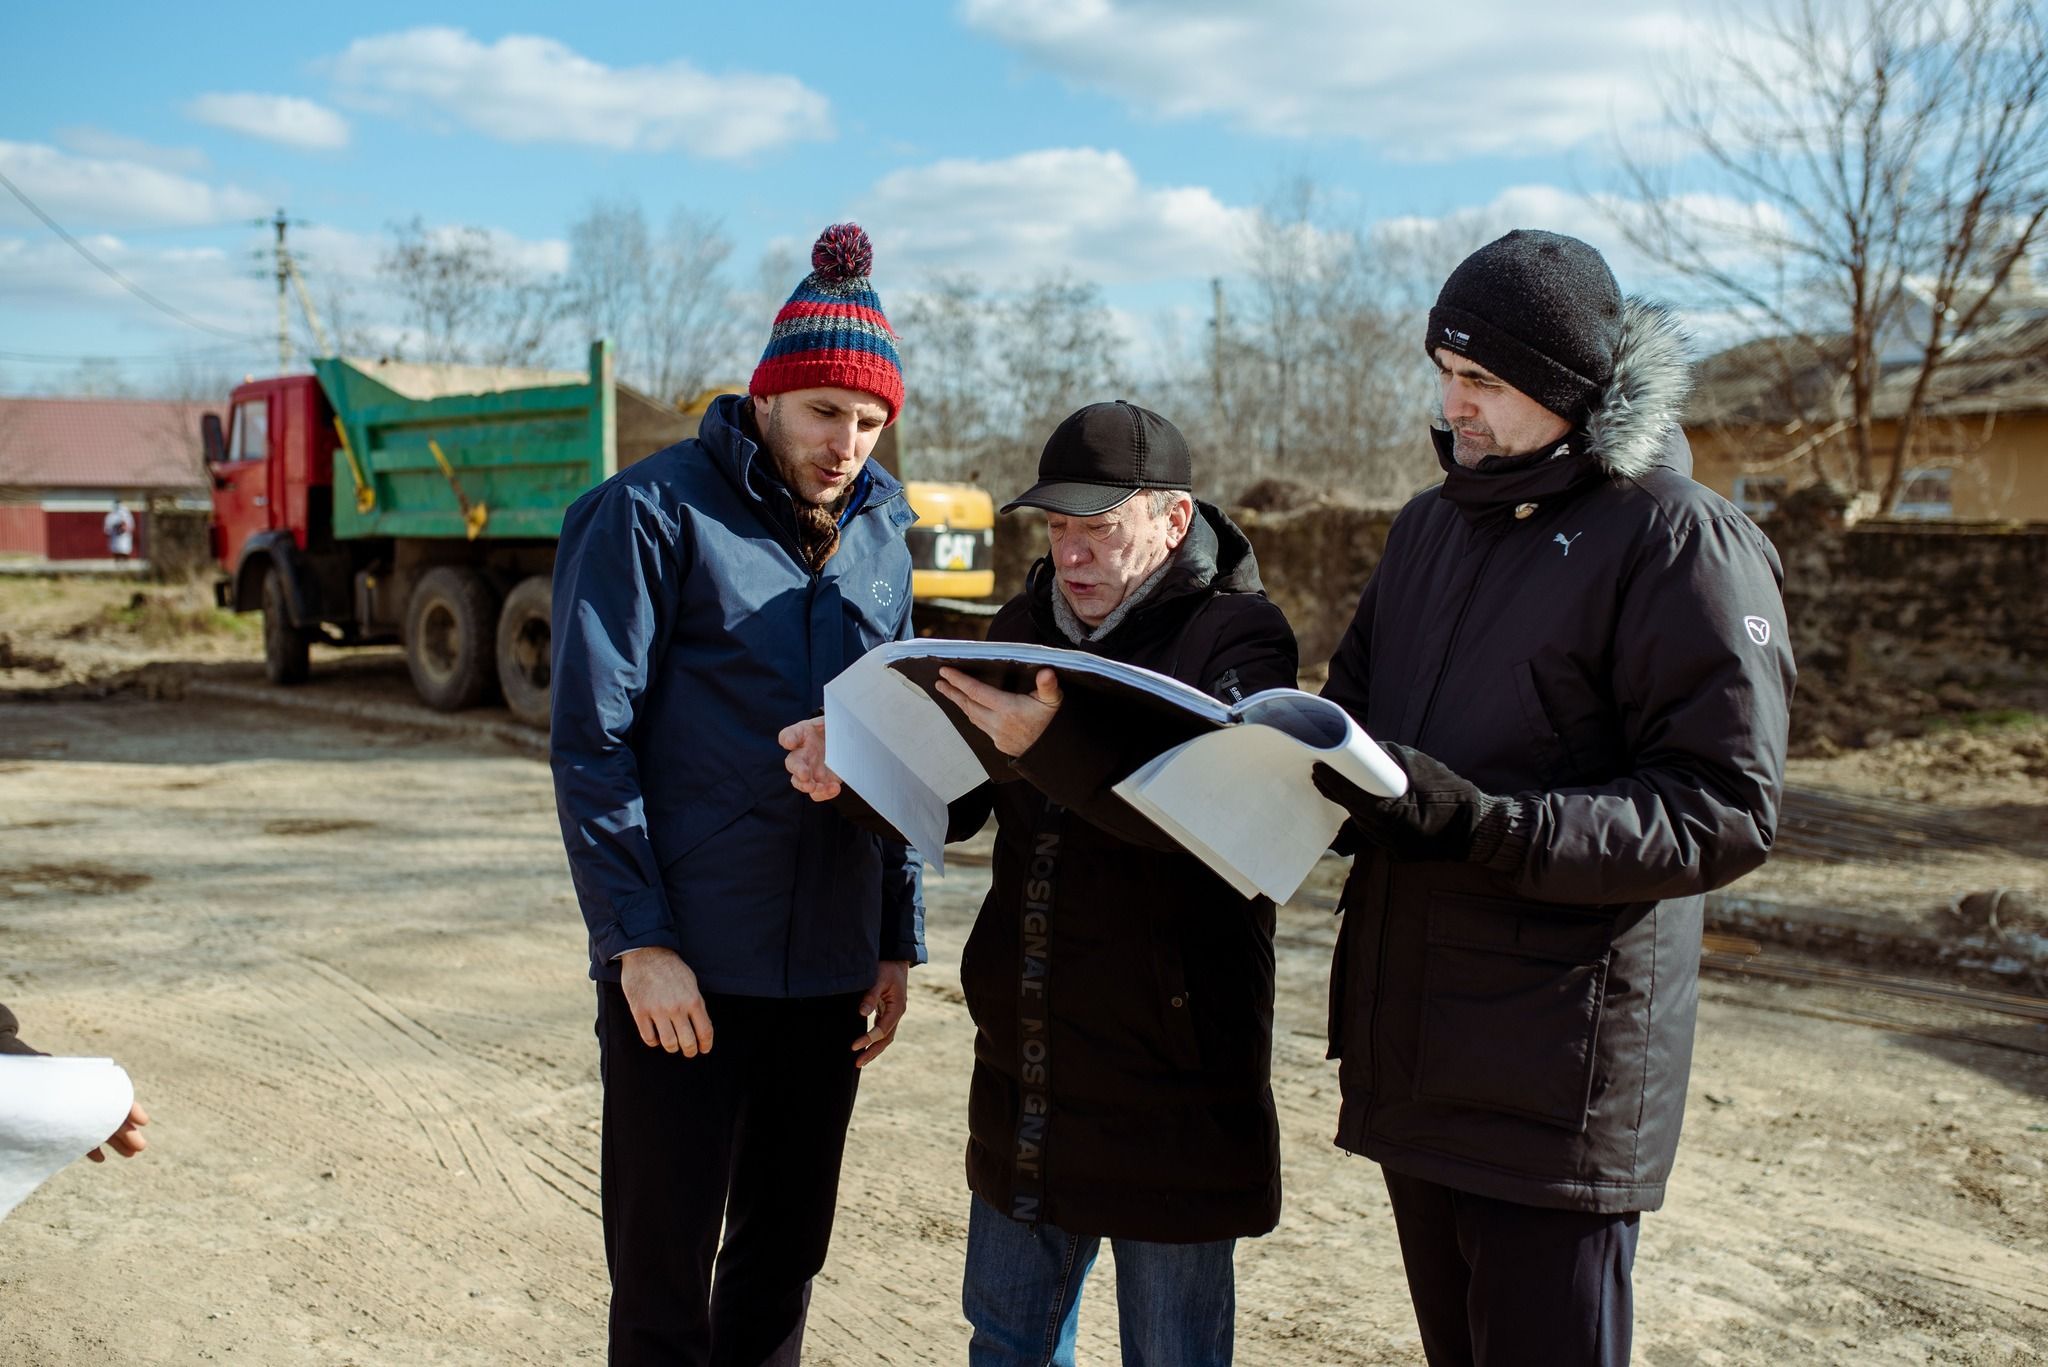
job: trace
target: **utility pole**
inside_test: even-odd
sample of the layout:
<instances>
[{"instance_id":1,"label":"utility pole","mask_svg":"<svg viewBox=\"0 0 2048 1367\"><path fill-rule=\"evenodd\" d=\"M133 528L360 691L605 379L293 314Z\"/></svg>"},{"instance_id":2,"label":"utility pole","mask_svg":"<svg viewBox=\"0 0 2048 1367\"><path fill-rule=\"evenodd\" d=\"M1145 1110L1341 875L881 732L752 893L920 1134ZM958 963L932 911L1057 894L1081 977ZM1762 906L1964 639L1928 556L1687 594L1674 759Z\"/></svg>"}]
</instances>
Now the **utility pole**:
<instances>
[{"instance_id":1,"label":"utility pole","mask_svg":"<svg viewBox=\"0 0 2048 1367\"><path fill-rule=\"evenodd\" d=\"M289 371L291 354L288 317L287 286L291 275L286 238L288 220L284 209L279 207L272 222L275 230L274 264L276 287L278 354L279 374Z\"/></svg>"},{"instance_id":2,"label":"utility pole","mask_svg":"<svg viewBox=\"0 0 2048 1367\"><path fill-rule=\"evenodd\" d=\"M308 324L322 353L332 354L333 349L287 243L287 229L291 222L281 206L272 219L256 221L259 226L266 224L274 228L273 270L276 284L279 373L290 369L291 344L289 331L287 286L295 287Z\"/></svg>"},{"instance_id":3,"label":"utility pole","mask_svg":"<svg viewBox=\"0 0 2048 1367\"><path fill-rule=\"evenodd\" d=\"M1212 385L1214 406L1220 415L1224 406L1225 382L1224 378L1225 362L1224 357L1226 326L1224 287L1221 277L1212 277Z\"/></svg>"}]
</instances>

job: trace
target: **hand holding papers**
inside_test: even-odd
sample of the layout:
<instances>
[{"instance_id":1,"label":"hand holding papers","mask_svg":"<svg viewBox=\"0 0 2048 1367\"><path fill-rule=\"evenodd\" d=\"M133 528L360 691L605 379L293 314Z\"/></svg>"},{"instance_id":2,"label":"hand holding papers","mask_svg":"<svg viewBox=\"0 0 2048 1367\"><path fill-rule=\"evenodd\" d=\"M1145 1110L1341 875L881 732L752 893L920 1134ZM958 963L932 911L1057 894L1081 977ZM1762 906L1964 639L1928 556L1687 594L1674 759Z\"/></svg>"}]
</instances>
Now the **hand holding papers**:
<instances>
[{"instance_id":1,"label":"hand holding papers","mask_svg":"<svg viewBox=\"0 0 2048 1367\"><path fill-rule=\"evenodd\" d=\"M1056 672L1049 668L1037 669L1030 693L1014 692L985 683L957 669L942 666L935 688L938 694L961 711L1005 756L1020 757L1042 737L1063 699Z\"/></svg>"},{"instance_id":2,"label":"hand holding papers","mask_svg":"<svg viewBox=\"0 0 2048 1367\"><path fill-rule=\"evenodd\" d=\"M105 1058L59 1058L0 1055L0 1219L52 1174L125 1130L133 1105L133 1086L124 1070Z\"/></svg>"},{"instance_id":3,"label":"hand holding papers","mask_svg":"<svg viewBox=\"0 0 2048 1367\"><path fill-rule=\"evenodd\" d=\"M1031 694L1041 668L1053 668L1063 690L1089 692L1091 705L1116 708L1121 731L1155 756L1115 787L1117 794L1247 896L1259 893L1285 901L1341 827L1345 812L1315 791L1310 772L1317 761L1327 764L1367 791L1394 797L1406 787L1404 774L1337 705L1294 689L1268 690L1233 706L1167 676L1080 652L1013 643L916 640L879 646L826 687L826 765L942 873L947 804L992 778L1012 778L1006 754L939 689L940 667L957 670L1014 693Z\"/></svg>"}]
</instances>

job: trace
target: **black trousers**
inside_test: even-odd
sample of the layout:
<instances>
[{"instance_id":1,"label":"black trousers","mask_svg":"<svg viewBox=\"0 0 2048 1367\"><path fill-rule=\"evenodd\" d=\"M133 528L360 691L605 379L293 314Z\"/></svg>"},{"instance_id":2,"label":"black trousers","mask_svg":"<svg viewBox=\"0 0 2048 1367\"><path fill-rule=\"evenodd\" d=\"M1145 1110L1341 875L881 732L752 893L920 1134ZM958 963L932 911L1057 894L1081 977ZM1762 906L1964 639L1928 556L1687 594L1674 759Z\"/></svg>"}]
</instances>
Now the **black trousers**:
<instances>
[{"instance_id":1,"label":"black trousers","mask_svg":"<svg viewBox=\"0 0 2048 1367\"><path fill-rule=\"evenodd\" d=\"M1639 1214L1607 1215L1531 1206L1484 1197L1382 1169L1396 1219L1403 1262L1430 1367L1625 1367L1630 1357L1633 1318L1631 1277L1639 1230Z\"/></svg>"},{"instance_id":2,"label":"black trousers","mask_svg":"<svg viewBox=\"0 0 2048 1367\"><path fill-rule=\"evenodd\" d=\"M845 1137L858 1083L851 1044L865 1029L857 993L809 999L768 999L705 994L715 1038L713 1050L692 1059L643 1044L619 985L599 982L597 1023L603 1083L602 1198L605 1250L612 1283L609 1360L613 1367L755 1367L798 1363L811 1280L826 1258Z\"/></svg>"}]
</instances>

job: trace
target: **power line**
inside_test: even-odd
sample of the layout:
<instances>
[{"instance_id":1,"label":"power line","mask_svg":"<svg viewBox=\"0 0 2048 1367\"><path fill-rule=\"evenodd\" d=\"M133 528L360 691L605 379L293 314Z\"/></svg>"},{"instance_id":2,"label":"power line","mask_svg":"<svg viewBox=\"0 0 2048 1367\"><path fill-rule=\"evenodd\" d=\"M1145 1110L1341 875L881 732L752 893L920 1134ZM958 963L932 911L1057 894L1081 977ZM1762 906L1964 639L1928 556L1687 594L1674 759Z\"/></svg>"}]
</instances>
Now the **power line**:
<instances>
[{"instance_id":1,"label":"power line","mask_svg":"<svg viewBox=\"0 0 2048 1367\"><path fill-rule=\"evenodd\" d=\"M253 335L223 329L194 317L159 299L131 281L96 256L4 175L0 173L0 185L11 193L57 235L90 263L129 292L153 307L190 326L216 335L240 341L261 340Z\"/></svg>"},{"instance_id":2,"label":"power line","mask_svg":"<svg viewBox=\"0 0 2048 1367\"><path fill-rule=\"evenodd\" d=\"M90 362L142 363L183 361L244 351L252 344L241 344L198 347L179 352L119 355L96 352L72 354L46 353L0 350L0 360L25 363L78 364Z\"/></svg>"}]
</instances>

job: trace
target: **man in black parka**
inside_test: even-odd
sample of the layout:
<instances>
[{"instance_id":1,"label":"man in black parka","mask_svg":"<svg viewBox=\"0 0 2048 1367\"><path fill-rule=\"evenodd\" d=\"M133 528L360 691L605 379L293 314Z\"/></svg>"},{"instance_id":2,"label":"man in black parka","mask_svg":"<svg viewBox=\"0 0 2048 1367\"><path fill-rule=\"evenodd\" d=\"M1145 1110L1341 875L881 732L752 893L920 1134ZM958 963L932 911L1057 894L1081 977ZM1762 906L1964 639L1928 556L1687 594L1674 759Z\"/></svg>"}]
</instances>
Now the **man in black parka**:
<instances>
[{"instance_id":1,"label":"man in black parka","mask_svg":"<svg viewBox=\"0 0 2048 1367\"><path fill-rule=\"evenodd\" d=\"M1583 241L1521 230L1480 249L1450 276L1430 316L1427 348L1441 375L1443 426L1433 434L1446 480L1404 508L1332 663L1327 689L1409 772L1404 798L1376 799L1319 769L1323 791L1348 806L1360 851L1346 886L1331 985L1330 1033L1344 1094L1336 1143L1383 1165L1426 1352L1432 1364L1625 1363L1629 1352L1637 1214L1662 1205L1682 1120L1695 1021L1703 896L1761 864L1776 830L1793 675L1775 549L1734 506L1694 481L1678 420L1690 378L1684 338L1661 308L1622 297L1602 257Z\"/></svg>"},{"instance_id":2,"label":"man in black parka","mask_svg":"<svg viewBox=\"0 0 2048 1367\"><path fill-rule=\"evenodd\" d=\"M1119 729L1080 692L1063 696L1053 670L1040 670L1035 694L1005 692L946 669L940 689L1013 758L1014 779L982 786L952 804L948 839L970 837L994 814L997 826L991 887L962 956L962 985L976 1028L966 1175L973 1193L964 1293L974 1367L1072 1364L1081 1289L1104 1237L1113 1241L1125 1363L1217 1367L1232 1355L1234 1240L1271 1231L1281 1205L1278 1127L1269 1084L1274 982L1274 904L1240 895L1109 791L1159 748ZM1121 401L1087 406L1062 423L1045 446L1037 483L1010 504L1046 510L1050 551L993 621L988 639L1071 648L1162 672L1228 701L1296 682L1297 646L1281 611L1265 598L1251 544L1222 511L1192 498L1191 457L1180 432L1158 415ZM783 733L801 788L807 759L801 727ZM836 793L836 780L806 788L820 798Z\"/></svg>"}]
</instances>

